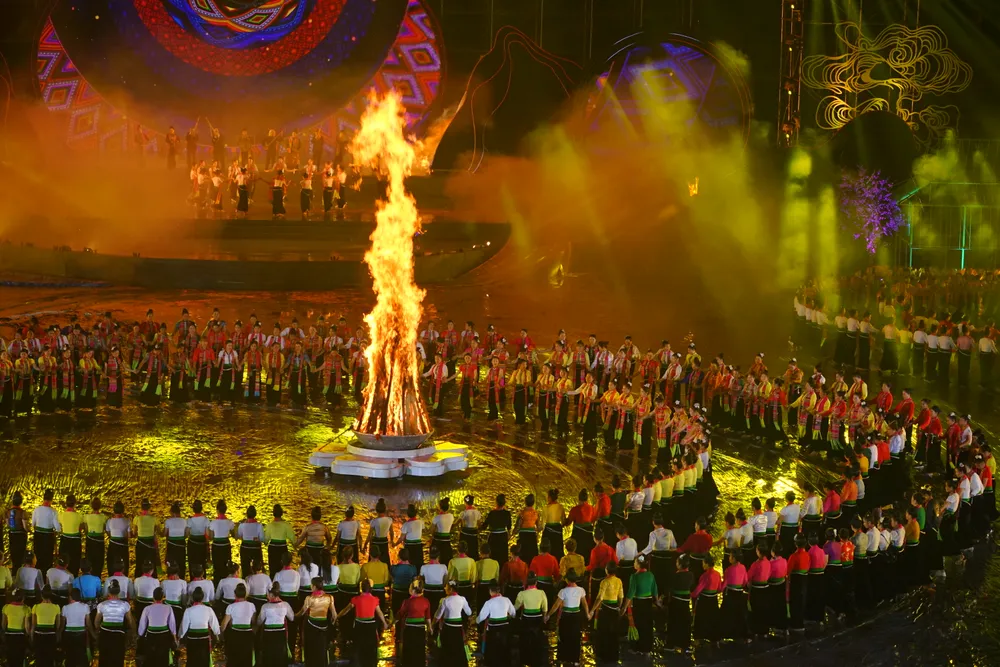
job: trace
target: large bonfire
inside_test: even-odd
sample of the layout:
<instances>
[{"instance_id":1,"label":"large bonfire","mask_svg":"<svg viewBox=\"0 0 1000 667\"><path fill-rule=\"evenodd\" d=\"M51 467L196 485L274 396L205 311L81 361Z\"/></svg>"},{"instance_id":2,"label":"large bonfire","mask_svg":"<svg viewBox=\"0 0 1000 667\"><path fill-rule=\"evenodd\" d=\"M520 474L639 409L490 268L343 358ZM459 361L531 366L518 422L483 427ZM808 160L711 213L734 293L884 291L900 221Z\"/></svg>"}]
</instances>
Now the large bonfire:
<instances>
[{"instance_id":1,"label":"large bonfire","mask_svg":"<svg viewBox=\"0 0 1000 667\"><path fill-rule=\"evenodd\" d=\"M415 148L404 136L404 109L398 92L392 91L380 99L373 92L352 145L353 154L358 163L382 170L388 178L386 200L376 202L376 227L371 237L372 245L365 256L373 281L373 289L377 298L375 308L364 317L372 339L364 352L369 370L369 382L364 391L364 403L354 427L358 432L386 436L404 436L430 433L429 416L419 392L420 369L416 352L417 335L425 292L414 283L413 238L421 227L415 200L405 189L405 178L410 174L415 161Z\"/></svg>"}]
</instances>

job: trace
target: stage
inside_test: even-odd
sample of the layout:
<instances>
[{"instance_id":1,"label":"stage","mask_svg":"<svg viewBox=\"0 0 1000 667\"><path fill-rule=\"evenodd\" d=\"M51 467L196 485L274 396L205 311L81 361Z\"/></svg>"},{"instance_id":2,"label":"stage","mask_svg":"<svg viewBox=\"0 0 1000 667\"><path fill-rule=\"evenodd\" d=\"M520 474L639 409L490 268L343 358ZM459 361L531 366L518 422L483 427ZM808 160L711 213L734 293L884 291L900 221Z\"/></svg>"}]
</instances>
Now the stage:
<instances>
[{"instance_id":1,"label":"stage","mask_svg":"<svg viewBox=\"0 0 1000 667\"><path fill-rule=\"evenodd\" d=\"M157 289L254 290L314 291L367 286L371 283L363 258L374 224L357 217L353 220L333 221L190 220L166 223L172 228L185 230L170 241L138 243L132 254L103 254L98 248L41 247L28 243L18 244L7 241L0 245L0 271ZM476 223L433 219L415 240L415 273L418 284L445 283L483 264L502 248L511 234L509 224ZM100 220L81 220L80 226L100 225Z\"/></svg>"}]
</instances>

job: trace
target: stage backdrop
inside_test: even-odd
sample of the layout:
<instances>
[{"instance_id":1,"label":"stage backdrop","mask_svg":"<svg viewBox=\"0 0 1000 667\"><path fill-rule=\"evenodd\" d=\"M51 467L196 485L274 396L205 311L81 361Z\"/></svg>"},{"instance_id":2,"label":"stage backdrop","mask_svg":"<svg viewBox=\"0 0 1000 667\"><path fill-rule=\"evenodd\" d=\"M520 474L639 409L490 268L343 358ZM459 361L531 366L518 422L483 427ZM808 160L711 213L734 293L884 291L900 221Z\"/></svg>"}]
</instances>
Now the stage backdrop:
<instances>
[{"instance_id":1,"label":"stage backdrop","mask_svg":"<svg viewBox=\"0 0 1000 667\"><path fill-rule=\"evenodd\" d=\"M276 0L253 4L220 0L79 0L58 4L43 28L37 47L38 83L41 96L48 108L65 119L67 144L75 148L125 150L134 146L135 125L140 123L149 139L147 151L161 152L164 133L172 125L182 137L198 118L201 144L208 144L210 121L233 147L242 128L246 128L259 145L270 128L281 132L323 130L330 157L337 133L356 126L368 90L400 89L408 112L409 128L416 134L423 132L437 101L445 67L443 43L438 25L424 0Z\"/></svg>"}]
</instances>

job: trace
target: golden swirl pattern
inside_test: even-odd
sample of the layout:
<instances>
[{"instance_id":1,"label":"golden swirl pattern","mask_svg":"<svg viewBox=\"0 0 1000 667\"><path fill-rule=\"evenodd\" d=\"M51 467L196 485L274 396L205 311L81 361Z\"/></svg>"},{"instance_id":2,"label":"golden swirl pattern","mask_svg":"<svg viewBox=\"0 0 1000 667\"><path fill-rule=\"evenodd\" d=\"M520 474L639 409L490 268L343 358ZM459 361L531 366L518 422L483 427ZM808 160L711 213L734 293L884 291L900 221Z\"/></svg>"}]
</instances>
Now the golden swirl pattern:
<instances>
[{"instance_id":1,"label":"golden swirl pattern","mask_svg":"<svg viewBox=\"0 0 1000 667\"><path fill-rule=\"evenodd\" d=\"M819 101L816 112L816 123L821 129L836 130L867 111L889 111L901 117L910 127L919 141L926 145L934 143L948 127L955 127L961 114L955 105L919 104L925 95L941 95L963 91L971 82L972 68L948 47L947 38L939 28L933 25L911 28L896 24L888 26L873 39L866 38L857 22L845 22L835 25L836 37L847 50L839 56L811 55L803 60L802 82L805 86L829 93ZM856 102L848 101L851 96L856 96Z\"/></svg>"}]
</instances>

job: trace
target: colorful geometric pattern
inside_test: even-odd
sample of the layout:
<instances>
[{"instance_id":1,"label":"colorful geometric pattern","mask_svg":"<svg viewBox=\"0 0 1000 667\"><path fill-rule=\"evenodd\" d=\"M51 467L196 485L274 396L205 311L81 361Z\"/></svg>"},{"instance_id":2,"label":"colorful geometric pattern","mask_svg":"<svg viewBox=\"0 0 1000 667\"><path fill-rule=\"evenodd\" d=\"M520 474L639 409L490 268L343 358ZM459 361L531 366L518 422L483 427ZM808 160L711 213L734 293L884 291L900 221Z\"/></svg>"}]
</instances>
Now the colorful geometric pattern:
<instances>
[{"instance_id":1,"label":"colorful geometric pattern","mask_svg":"<svg viewBox=\"0 0 1000 667\"><path fill-rule=\"evenodd\" d=\"M367 91L374 87L380 94L394 88L401 92L409 131L418 135L437 97L444 70L443 46L432 15L420 0L409 0L407 12L394 44L377 73L365 88L345 107L323 121L319 126L327 135L334 136L342 130L352 131L357 129L361 113L366 104Z\"/></svg>"},{"instance_id":2,"label":"colorful geometric pattern","mask_svg":"<svg viewBox=\"0 0 1000 667\"><path fill-rule=\"evenodd\" d=\"M310 123L304 120L289 124L287 130L296 129L300 131L318 126L329 136L334 137L340 130L356 128L365 103L367 91L373 87L382 94L393 87L403 92L409 131L418 136L437 98L444 67L443 47L434 19L421 0L410 0L396 40L376 74L347 105L317 124L314 118ZM83 149L126 148L129 135L128 121L123 114L98 94L74 66L49 19L44 26L37 50L39 91L50 111L66 114L68 144ZM165 128L147 128L153 147L160 144ZM193 119L181 119L174 125L181 129L194 123Z\"/></svg>"},{"instance_id":3,"label":"colorful geometric pattern","mask_svg":"<svg viewBox=\"0 0 1000 667\"><path fill-rule=\"evenodd\" d=\"M166 9L180 26L195 32L207 43L221 48L240 49L264 45L281 39L301 24L314 3L306 0L267 0L249 7L217 0L166 0Z\"/></svg>"},{"instance_id":4,"label":"colorful geometric pattern","mask_svg":"<svg viewBox=\"0 0 1000 667\"><path fill-rule=\"evenodd\" d=\"M190 12L181 14L168 12L163 0L133 0L139 18L158 43L179 59L202 70L218 74L242 76L260 75L288 67L316 48L328 35L344 8L345 0L329 0L316 4L306 20L306 3L298 4L298 9L279 25L273 34L265 31L246 34L236 33L231 40L219 31L208 32L200 21L213 16L220 25L236 26L233 22L223 23L224 16L210 0L185 0L172 3L173 8L187 6ZM202 5L203 14L194 11L190 5ZM232 44L219 45L220 37ZM264 14L257 14L265 20Z\"/></svg>"}]
</instances>

